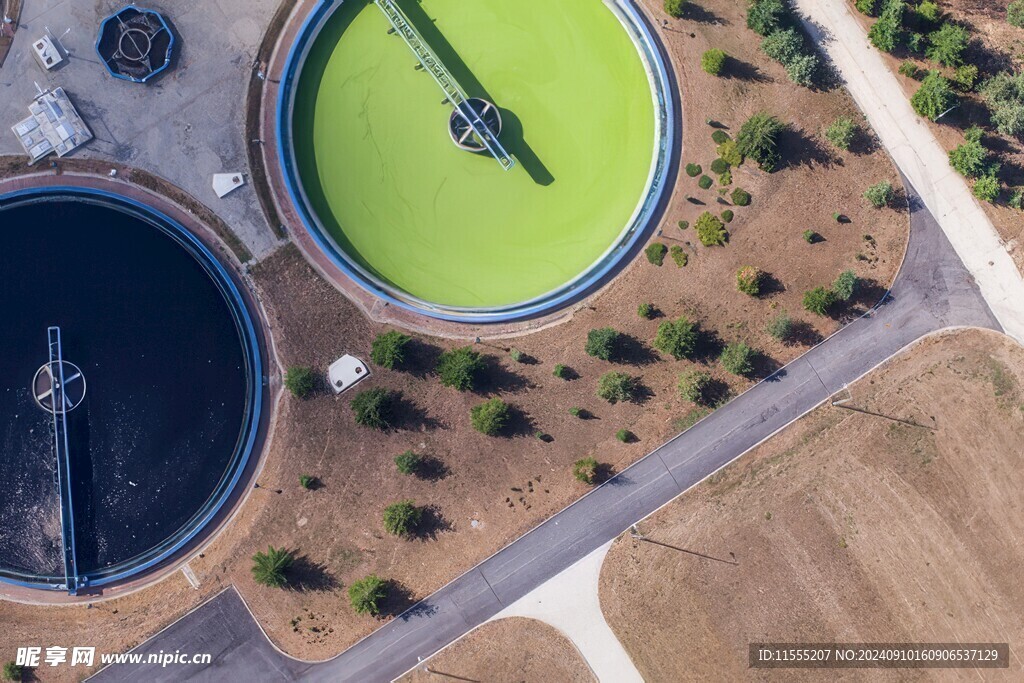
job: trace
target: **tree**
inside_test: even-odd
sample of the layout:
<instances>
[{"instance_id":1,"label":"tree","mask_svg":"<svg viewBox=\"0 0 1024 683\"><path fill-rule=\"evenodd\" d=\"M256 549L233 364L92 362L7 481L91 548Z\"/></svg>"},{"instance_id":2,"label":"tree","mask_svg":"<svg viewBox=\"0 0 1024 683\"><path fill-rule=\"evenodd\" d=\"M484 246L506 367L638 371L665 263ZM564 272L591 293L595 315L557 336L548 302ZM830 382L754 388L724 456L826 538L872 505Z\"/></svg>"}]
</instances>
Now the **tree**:
<instances>
[{"instance_id":1,"label":"tree","mask_svg":"<svg viewBox=\"0 0 1024 683\"><path fill-rule=\"evenodd\" d=\"M856 0L855 5L856 9L867 16L875 16L877 9L877 0Z\"/></svg>"},{"instance_id":2,"label":"tree","mask_svg":"<svg viewBox=\"0 0 1024 683\"><path fill-rule=\"evenodd\" d=\"M728 56L722 49L713 48L703 53L701 60L701 67L708 74L716 76L720 75L724 69Z\"/></svg>"},{"instance_id":3,"label":"tree","mask_svg":"<svg viewBox=\"0 0 1024 683\"><path fill-rule=\"evenodd\" d=\"M1012 25L1020 28L1024 28L1024 0L1016 0L1010 3L1007 9L1007 20Z\"/></svg>"},{"instance_id":4,"label":"tree","mask_svg":"<svg viewBox=\"0 0 1024 683\"><path fill-rule=\"evenodd\" d=\"M747 27L763 37L768 35L783 25L787 14L787 10L782 0L753 0L748 8L746 19Z\"/></svg>"},{"instance_id":5,"label":"tree","mask_svg":"<svg viewBox=\"0 0 1024 683\"><path fill-rule=\"evenodd\" d=\"M639 387L639 380L629 374L620 372L609 372L599 378L597 396L611 403L626 402L633 401L636 397Z\"/></svg>"},{"instance_id":6,"label":"tree","mask_svg":"<svg viewBox=\"0 0 1024 683\"><path fill-rule=\"evenodd\" d=\"M678 382L678 389L682 397L686 400L698 405L704 405L706 402L706 393L711 384L712 380L711 374L707 371L695 370L691 370L680 375Z\"/></svg>"},{"instance_id":7,"label":"tree","mask_svg":"<svg viewBox=\"0 0 1024 683\"><path fill-rule=\"evenodd\" d=\"M286 388L297 398L304 399L311 395L315 389L316 385L316 377L312 368L306 367L293 366L288 369L285 375L284 383Z\"/></svg>"},{"instance_id":8,"label":"tree","mask_svg":"<svg viewBox=\"0 0 1024 683\"><path fill-rule=\"evenodd\" d=\"M737 187L732 192L730 197L733 204L737 206L748 206L751 201L751 195L746 191Z\"/></svg>"},{"instance_id":9,"label":"tree","mask_svg":"<svg viewBox=\"0 0 1024 683\"><path fill-rule=\"evenodd\" d=\"M485 364L481 355L473 350L471 346L467 346L440 353L436 368L443 386L454 388L460 391L467 391L474 388L480 374L485 369Z\"/></svg>"},{"instance_id":10,"label":"tree","mask_svg":"<svg viewBox=\"0 0 1024 683\"><path fill-rule=\"evenodd\" d=\"M1001 185L995 173L989 173L979 178L974 182L973 193L978 199L992 203L996 201L1001 191Z\"/></svg>"},{"instance_id":11,"label":"tree","mask_svg":"<svg viewBox=\"0 0 1024 683\"><path fill-rule=\"evenodd\" d=\"M1024 209L1024 188L1016 188L1011 194L1007 202L1009 207L1019 210Z\"/></svg>"},{"instance_id":12,"label":"tree","mask_svg":"<svg viewBox=\"0 0 1024 683\"><path fill-rule=\"evenodd\" d=\"M1016 137L1024 136L1024 70L1014 74L1006 72L997 75L985 83L980 90L981 94L991 113L992 122L1000 133Z\"/></svg>"},{"instance_id":13,"label":"tree","mask_svg":"<svg viewBox=\"0 0 1024 683\"><path fill-rule=\"evenodd\" d=\"M900 44L902 36L903 15L905 7L903 0L883 0L883 4L879 19L870 29L868 35L870 41L876 48L890 53Z\"/></svg>"},{"instance_id":14,"label":"tree","mask_svg":"<svg viewBox=\"0 0 1024 683\"><path fill-rule=\"evenodd\" d=\"M299 481L300 487L306 490L311 490L316 482L316 478L311 475L305 474L299 475Z\"/></svg>"},{"instance_id":15,"label":"tree","mask_svg":"<svg viewBox=\"0 0 1024 683\"><path fill-rule=\"evenodd\" d=\"M895 191L891 183L884 181L870 187L865 191L864 196L874 208L879 209L889 205L893 200L895 196Z\"/></svg>"},{"instance_id":16,"label":"tree","mask_svg":"<svg viewBox=\"0 0 1024 683\"><path fill-rule=\"evenodd\" d=\"M761 49L768 57L784 65L788 65L803 52L803 38L794 28L788 28L774 31L764 38L761 43Z\"/></svg>"},{"instance_id":17,"label":"tree","mask_svg":"<svg viewBox=\"0 0 1024 683\"><path fill-rule=\"evenodd\" d=\"M413 500L404 500L387 506L383 512L383 524L387 533L398 536L409 536L414 533L422 518L423 508L417 507Z\"/></svg>"},{"instance_id":18,"label":"tree","mask_svg":"<svg viewBox=\"0 0 1024 683\"><path fill-rule=\"evenodd\" d=\"M803 307L807 310L821 316L827 315L829 311L836 302L836 294L831 290L820 286L805 292L803 299Z\"/></svg>"},{"instance_id":19,"label":"tree","mask_svg":"<svg viewBox=\"0 0 1024 683\"><path fill-rule=\"evenodd\" d=\"M925 52L928 58L947 66L958 66L963 63L962 55L967 46L970 37L968 32L964 27L946 22L938 30L929 34L929 45Z\"/></svg>"},{"instance_id":20,"label":"tree","mask_svg":"<svg viewBox=\"0 0 1024 683\"><path fill-rule=\"evenodd\" d=\"M846 270L839 275L833 285L832 290L835 294L836 298L841 301L847 301L851 300L856 292L860 280L852 270Z\"/></svg>"},{"instance_id":21,"label":"tree","mask_svg":"<svg viewBox=\"0 0 1024 683\"><path fill-rule=\"evenodd\" d=\"M591 330L588 335L585 347L585 351L587 355L603 360L608 361L612 360L618 353L620 347L621 337L620 333L611 328L600 328Z\"/></svg>"},{"instance_id":22,"label":"tree","mask_svg":"<svg viewBox=\"0 0 1024 683\"><path fill-rule=\"evenodd\" d=\"M664 8L666 13L674 18L681 18L684 14L686 5L689 0L664 0Z\"/></svg>"},{"instance_id":23,"label":"tree","mask_svg":"<svg viewBox=\"0 0 1024 683\"><path fill-rule=\"evenodd\" d=\"M389 390L378 387L359 392L351 403L351 407L355 414L355 421L359 425L383 431L391 428L393 416L395 397Z\"/></svg>"},{"instance_id":24,"label":"tree","mask_svg":"<svg viewBox=\"0 0 1024 683\"><path fill-rule=\"evenodd\" d=\"M981 143L982 131L979 127L973 126L965 133L966 141L949 152L949 160L952 167L967 178L977 178L983 174L987 166L988 152Z\"/></svg>"},{"instance_id":25,"label":"tree","mask_svg":"<svg viewBox=\"0 0 1024 683\"><path fill-rule=\"evenodd\" d=\"M786 311L781 311L766 325L766 330L769 335L779 341L786 342L792 334L793 328L793 323L790 317Z\"/></svg>"},{"instance_id":26,"label":"tree","mask_svg":"<svg viewBox=\"0 0 1024 683\"><path fill-rule=\"evenodd\" d=\"M691 357L695 351L698 335L697 326L685 317L681 317L674 321L667 321L659 325L653 345L657 349L672 356L677 360Z\"/></svg>"},{"instance_id":27,"label":"tree","mask_svg":"<svg viewBox=\"0 0 1024 683\"><path fill-rule=\"evenodd\" d=\"M652 319L656 313L656 309L654 305L650 303L641 303L638 308L638 317L645 319Z\"/></svg>"},{"instance_id":28,"label":"tree","mask_svg":"<svg viewBox=\"0 0 1024 683\"><path fill-rule=\"evenodd\" d=\"M393 458L399 472L403 474L410 475L417 474L422 466L423 462L423 457L409 450Z\"/></svg>"},{"instance_id":29,"label":"tree","mask_svg":"<svg viewBox=\"0 0 1024 683\"><path fill-rule=\"evenodd\" d=\"M716 149L720 159L730 166L735 167L741 165L744 160L738 149L736 141L731 140L726 140L718 145Z\"/></svg>"},{"instance_id":30,"label":"tree","mask_svg":"<svg viewBox=\"0 0 1024 683\"><path fill-rule=\"evenodd\" d=\"M648 261L653 264L660 267L663 264L664 258L668 250L664 244L656 242L649 245L645 250L645 254Z\"/></svg>"},{"instance_id":31,"label":"tree","mask_svg":"<svg viewBox=\"0 0 1024 683\"><path fill-rule=\"evenodd\" d=\"M744 266L737 271L737 289L741 292L755 297L760 294L762 282L764 278L764 273L760 269L753 266Z\"/></svg>"},{"instance_id":32,"label":"tree","mask_svg":"<svg viewBox=\"0 0 1024 683\"><path fill-rule=\"evenodd\" d=\"M376 575L372 574L352 583L347 590L350 604L357 614L370 614L375 616L380 613L380 604L387 596L387 583Z\"/></svg>"},{"instance_id":33,"label":"tree","mask_svg":"<svg viewBox=\"0 0 1024 683\"><path fill-rule=\"evenodd\" d=\"M4 664L3 669L3 678L8 681L21 681L23 678L23 667L12 661L11 661Z\"/></svg>"},{"instance_id":34,"label":"tree","mask_svg":"<svg viewBox=\"0 0 1024 683\"><path fill-rule=\"evenodd\" d=\"M252 556L253 564L251 570L255 581L263 586L278 588L284 587L287 583L287 571L294 562L294 557L291 552L283 548L276 548L268 545L267 553L257 552Z\"/></svg>"},{"instance_id":35,"label":"tree","mask_svg":"<svg viewBox=\"0 0 1024 683\"><path fill-rule=\"evenodd\" d=\"M931 71L923 80L920 87L911 98L912 107L920 115L929 119L934 120L954 106L958 100L950 85L950 81L937 71Z\"/></svg>"},{"instance_id":36,"label":"tree","mask_svg":"<svg viewBox=\"0 0 1024 683\"><path fill-rule=\"evenodd\" d=\"M745 157L754 160L763 171L771 172L776 169L780 161L777 138L784 128L783 124L775 117L763 112L759 112L750 117L741 127L736 139L738 151Z\"/></svg>"},{"instance_id":37,"label":"tree","mask_svg":"<svg viewBox=\"0 0 1024 683\"><path fill-rule=\"evenodd\" d=\"M787 75L793 83L806 87L810 87L814 82L818 71L819 61L817 55L811 54L805 54L797 57L786 66Z\"/></svg>"},{"instance_id":38,"label":"tree","mask_svg":"<svg viewBox=\"0 0 1024 683\"><path fill-rule=\"evenodd\" d=\"M511 407L499 398L495 397L476 406L471 409L471 423L475 430L487 436L497 436L506 428L511 412Z\"/></svg>"},{"instance_id":39,"label":"tree","mask_svg":"<svg viewBox=\"0 0 1024 683\"><path fill-rule=\"evenodd\" d=\"M371 344L371 361L377 365L389 369L393 369L403 363L406 345L411 341L411 337L397 331L393 330L378 335Z\"/></svg>"},{"instance_id":40,"label":"tree","mask_svg":"<svg viewBox=\"0 0 1024 683\"><path fill-rule=\"evenodd\" d=\"M826 138L836 147L843 150L849 150L857 132L857 125L850 117L840 117L833 122L825 132Z\"/></svg>"},{"instance_id":41,"label":"tree","mask_svg":"<svg viewBox=\"0 0 1024 683\"><path fill-rule=\"evenodd\" d=\"M936 3L929 0L925 0L916 8L916 13L922 24L933 25L937 23L941 17L941 11Z\"/></svg>"},{"instance_id":42,"label":"tree","mask_svg":"<svg viewBox=\"0 0 1024 683\"><path fill-rule=\"evenodd\" d=\"M725 229L724 223L720 219L709 212L705 211L698 218L695 223L695 229L701 243L705 246L722 246L728 241L728 233Z\"/></svg>"},{"instance_id":43,"label":"tree","mask_svg":"<svg viewBox=\"0 0 1024 683\"><path fill-rule=\"evenodd\" d=\"M721 353L720 360L724 368L732 374L739 376L748 376L753 370L753 361L755 353L750 347L743 342L736 342L726 346Z\"/></svg>"},{"instance_id":44,"label":"tree","mask_svg":"<svg viewBox=\"0 0 1024 683\"><path fill-rule=\"evenodd\" d=\"M579 460L574 463L572 470L574 478L583 483L590 485L594 485L597 481L597 477L599 469L599 465L596 459L591 456Z\"/></svg>"}]
</instances>

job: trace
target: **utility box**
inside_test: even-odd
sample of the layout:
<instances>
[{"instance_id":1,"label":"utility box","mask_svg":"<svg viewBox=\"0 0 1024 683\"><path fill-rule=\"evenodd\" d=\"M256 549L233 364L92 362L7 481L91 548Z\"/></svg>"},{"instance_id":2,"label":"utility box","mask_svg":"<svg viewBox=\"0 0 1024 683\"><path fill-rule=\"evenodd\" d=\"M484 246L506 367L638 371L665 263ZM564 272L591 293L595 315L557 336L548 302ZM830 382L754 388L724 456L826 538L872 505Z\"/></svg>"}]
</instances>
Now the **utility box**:
<instances>
[{"instance_id":1,"label":"utility box","mask_svg":"<svg viewBox=\"0 0 1024 683\"><path fill-rule=\"evenodd\" d=\"M331 387L335 394L340 394L354 386L370 375L370 371L364 362L352 355L346 355L331 364L328 374Z\"/></svg>"},{"instance_id":2,"label":"utility box","mask_svg":"<svg viewBox=\"0 0 1024 683\"><path fill-rule=\"evenodd\" d=\"M33 52L37 60L42 67L48 71L53 69L63 63L64 58L52 39L48 35L38 39L33 42Z\"/></svg>"}]
</instances>

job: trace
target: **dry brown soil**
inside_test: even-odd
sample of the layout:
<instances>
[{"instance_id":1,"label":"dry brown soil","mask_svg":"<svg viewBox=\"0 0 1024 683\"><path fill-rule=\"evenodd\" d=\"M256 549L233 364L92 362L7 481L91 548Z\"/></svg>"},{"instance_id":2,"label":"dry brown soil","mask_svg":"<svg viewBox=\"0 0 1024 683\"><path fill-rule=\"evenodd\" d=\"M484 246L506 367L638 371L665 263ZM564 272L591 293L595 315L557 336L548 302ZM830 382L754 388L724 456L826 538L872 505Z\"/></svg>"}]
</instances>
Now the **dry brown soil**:
<instances>
[{"instance_id":1,"label":"dry brown soil","mask_svg":"<svg viewBox=\"0 0 1024 683\"><path fill-rule=\"evenodd\" d=\"M542 681L549 683L580 683L596 681L585 661L570 641L556 629L533 619L514 617L486 623L398 680L402 683L428 683L445 680L463 680L499 683L530 683Z\"/></svg>"},{"instance_id":2,"label":"dry brown soil","mask_svg":"<svg viewBox=\"0 0 1024 683\"><path fill-rule=\"evenodd\" d=\"M792 670L754 675L747 667L747 642L1009 642L1012 671L998 674L1000 680L1020 679L1023 665L1019 648L1024 636L1024 594L1017 569L1024 546L1024 349L1000 334L971 330L931 337L851 387L851 405L924 425L937 425L937 431L823 406L639 525L649 539L738 563L733 565L622 537L613 546L601 573L601 600L607 619L647 681L833 678L837 671L796 676ZM846 671L845 680L915 680L979 678L973 671Z\"/></svg>"}]
</instances>

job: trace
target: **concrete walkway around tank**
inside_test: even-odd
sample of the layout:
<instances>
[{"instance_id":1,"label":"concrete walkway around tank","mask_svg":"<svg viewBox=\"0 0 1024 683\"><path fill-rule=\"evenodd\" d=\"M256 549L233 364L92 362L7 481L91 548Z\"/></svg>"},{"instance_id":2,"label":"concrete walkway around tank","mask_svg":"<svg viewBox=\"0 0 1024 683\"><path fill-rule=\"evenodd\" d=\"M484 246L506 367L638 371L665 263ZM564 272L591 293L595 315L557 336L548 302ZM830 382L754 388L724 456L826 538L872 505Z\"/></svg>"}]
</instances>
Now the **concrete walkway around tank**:
<instances>
[{"instance_id":1,"label":"concrete walkway around tank","mask_svg":"<svg viewBox=\"0 0 1024 683\"><path fill-rule=\"evenodd\" d=\"M970 191L965 180L950 167L946 150L938 143L927 123L914 112L902 88L878 51L870 45L864 30L851 13L851 4L842 0L795 0L795 7L807 16L802 17L813 38L826 52L845 82L846 86L886 149L917 191L926 206L937 220L960 258L975 279L982 294L1007 334L1024 344L1024 280L991 222Z\"/></svg>"}]
</instances>

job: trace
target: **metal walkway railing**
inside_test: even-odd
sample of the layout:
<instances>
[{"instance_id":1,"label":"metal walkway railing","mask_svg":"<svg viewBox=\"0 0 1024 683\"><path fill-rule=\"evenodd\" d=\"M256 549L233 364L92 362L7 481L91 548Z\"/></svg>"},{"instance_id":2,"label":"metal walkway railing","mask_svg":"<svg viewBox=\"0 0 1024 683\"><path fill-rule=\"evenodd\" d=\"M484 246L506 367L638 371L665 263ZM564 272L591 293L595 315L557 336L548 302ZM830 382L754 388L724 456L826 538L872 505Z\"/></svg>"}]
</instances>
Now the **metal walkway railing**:
<instances>
[{"instance_id":1,"label":"metal walkway railing","mask_svg":"<svg viewBox=\"0 0 1024 683\"><path fill-rule=\"evenodd\" d=\"M393 27L413 52L422 66L434 79L444 92L448 100L472 129L475 135L506 171L511 170L515 163L490 129L471 105L464 90L414 27L403 11L391 0L375 0L375 4L384 12Z\"/></svg>"},{"instance_id":2,"label":"metal walkway railing","mask_svg":"<svg viewBox=\"0 0 1024 683\"><path fill-rule=\"evenodd\" d=\"M48 327L49 351L49 365L51 377L52 396L51 409L53 425L54 452L57 462L57 473L60 496L60 511L64 569L66 588L70 594L76 594L79 587L74 530L74 518L71 494L70 456L68 439L67 416L68 404L64 392L65 382L60 327Z\"/></svg>"}]
</instances>

